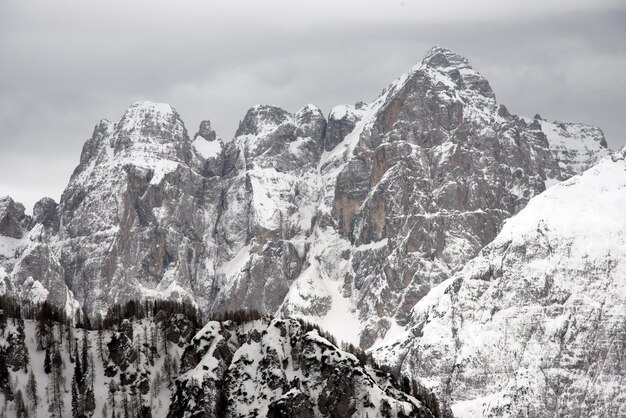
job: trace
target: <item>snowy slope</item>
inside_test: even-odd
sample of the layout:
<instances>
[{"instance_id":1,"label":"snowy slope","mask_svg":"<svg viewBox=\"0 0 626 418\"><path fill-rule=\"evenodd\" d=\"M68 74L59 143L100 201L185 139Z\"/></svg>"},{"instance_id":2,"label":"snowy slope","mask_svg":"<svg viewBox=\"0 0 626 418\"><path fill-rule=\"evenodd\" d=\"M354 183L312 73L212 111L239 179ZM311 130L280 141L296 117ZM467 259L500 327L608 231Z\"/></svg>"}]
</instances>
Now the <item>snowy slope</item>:
<instances>
[{"instance_id":1,"label":"snowy slope","mask_svg":"<svg viewBox=\"0 0 626 418\"><path fill-rule=\"evenodd\" d=\"M626 363L623 356L626 338L626 222L626 166L623 150L580 175L553 187L533 199L519 214L507 221L497 238L458 274L440 285L415 306L412 315L412 329L391 342L373 350L376 358L412 376L418 376L447 400L457 416L626 416Z\"/></svg>"},{"instance_id":2,"label":"snowy slope","mask_svg":"<svg viewBox=\"0 0 626 418\"><path fill-rule=\"evenodd\" d=\"M267 318L239 323L211 321L195 335L188 332L190 323L183 314L174 314L167 324L161 314L140 319L126 319L111 329L91 332L50 322L40 346L40 321L25 320L21 331L18 319L2 317L5 322L0 339L0 415L10 417L19 416L20 405L25 405L22 412L28 416L73 417L74 407L83 411L75 382L77 369L84 373L85 393L93 391L93 407L86 407L86 415L97 417L125 416L180 417L196 416L219 417L225 416L240 417L265 416L281 417L302 416L337 416L348 417L385 416L390 417L411 416L428 418L443 417L434 398L424 397L424 403L403 391L417 390L409 385L403 388L388 374L362 362L354 355L339 349L316 331L295 320L272 320ZM50 369L46 372L46 356L52 358ZM8 380L2 378L8 367Z\"/></svg>"}]
</instances>

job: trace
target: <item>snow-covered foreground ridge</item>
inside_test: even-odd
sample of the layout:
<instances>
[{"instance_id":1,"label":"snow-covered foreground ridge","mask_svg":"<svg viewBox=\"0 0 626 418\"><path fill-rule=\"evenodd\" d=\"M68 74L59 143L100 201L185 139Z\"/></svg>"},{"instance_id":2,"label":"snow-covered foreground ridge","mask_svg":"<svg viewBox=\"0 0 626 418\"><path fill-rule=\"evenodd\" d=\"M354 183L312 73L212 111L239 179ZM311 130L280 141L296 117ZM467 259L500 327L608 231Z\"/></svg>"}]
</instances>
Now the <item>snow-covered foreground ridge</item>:
<instances>
[{"instance_id":1,"label":"snow-covered foreground ridge","mask_svg":"<svg viewBox=\"0 0 626 418\"><path fill-rule=\"evenodd\" d=\"M438 402L423 388L407 382L401 386L387 373L376 369L353 354L342 351L327 339L320 336L320 331L305 323L296 320L263 318L249 323L210 322L196 335L182 356L180 377L176 382L170 414L181 417L206 416L335 417L421 417L450 416L440 411Z\"/></svg>"},{"instance_id":2,"label":"snow-covered foreground ridge","mask_svg":"<svg viewBox=\"0 0 626 418\"><path fill-rule=\"evenodd\" d=\"M547 416L626 417L626 225L626 174L625 151L621 151L578 176L553 187L531 200L525 209L506 222L500 234L457 274L435 288L416 305L412 313L412 329L391 342L373 350L374 357L410 376L418 376L450 405L457 416Z\"/></svg>"},{"instance_id":3,"label":"snow-covered foreground ridge","mask_svg":"<svg viewBox=\"0 0 626 418\"><path fill-rule=\"evenodd\" d=\"M14 301L0 300L0 415L11 417L87 417L216 417L340 417L450 417L449 413L442 413L436 398L426 389L406 379L400 384L388 373L374 367L362 351L351 349L355 354L340 350L324 332L302 321L275 319L248 312L230 313L223 321L209 321L200 331L195 311L164 303L127 305L117 310L113 318L106 319L98 330L76 328L41 306L31 306L27 314L38 319L22 319Z\"/></svg>"}]
</instances>

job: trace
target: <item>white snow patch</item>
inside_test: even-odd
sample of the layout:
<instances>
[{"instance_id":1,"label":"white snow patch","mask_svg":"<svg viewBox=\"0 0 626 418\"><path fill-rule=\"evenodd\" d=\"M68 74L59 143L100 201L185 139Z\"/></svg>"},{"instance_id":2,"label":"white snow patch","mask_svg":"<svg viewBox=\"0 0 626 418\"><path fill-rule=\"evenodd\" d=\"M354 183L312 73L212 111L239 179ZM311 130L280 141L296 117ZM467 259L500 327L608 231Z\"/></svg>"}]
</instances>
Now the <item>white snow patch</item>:
<instances>
[{"instance_id":1,"label":"white snow patch","mask_svg":"<svg viewBox=\"0 0 626 418\"><path fill-rule=\"evenodd\" d=\"M208 141L200 136L199 136L193 141L192 145L201 156L205 159L215 158L215 157L219 156L222 151L222 145L221 141L216 140L212 141Z\"/></svg>"},{"instance_id":2,"label":"white snow patch","mask_svg":"<svg viewBox=\"0 0 626 418\"><path fill-rule=\"evenodd\" d=\"M349 109L347 105L339 105L332 108L330 113L329 115L329 119L340 120L347 116L349 111Z\"/></svg>"},{"instance_id":3,"label":"white snow patch","mask_svg":"<svg viewBox=\"0 0 626 418\"><path fill-rule=\"evenodd\" d=\"M386 247L388 244L388 238L384 238L384 239L378 241L372 242L365 244L360 245L356 247L355 248L356 251L363 251L374 250Z\"/></svg>"}]
</instances>

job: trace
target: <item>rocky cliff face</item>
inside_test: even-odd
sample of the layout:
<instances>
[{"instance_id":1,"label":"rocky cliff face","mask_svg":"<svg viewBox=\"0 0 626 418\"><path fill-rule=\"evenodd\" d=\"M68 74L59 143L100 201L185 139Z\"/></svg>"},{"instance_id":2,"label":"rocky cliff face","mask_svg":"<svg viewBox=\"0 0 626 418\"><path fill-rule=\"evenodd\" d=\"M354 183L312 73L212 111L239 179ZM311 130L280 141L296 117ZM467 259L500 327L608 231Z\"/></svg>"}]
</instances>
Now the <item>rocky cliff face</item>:
<instances>
[{"instance_id":1,"label":"rocky cliff face","mask_svg":"<svg viewBox=\"0 0 626 418\"><path fill-rule=\"evenodd\" d=\"M49 226L55 222L55 204L52 199L44 198L35 204L33 217L25 215L23 205L15 202L9 197L2 197L0 203L0 292L32 302L39 303L47 300L57 306L65 309L66 313L71 314L81 307L64 280L64 269L54 252L49 245L51 234Z\"/></svg>"},{"instance_id":2,"label":"rocky cliff face","mask_svg":"<svg viewBox=\"0 0 626 418\"><path fill-rule=\"evenodd\" d=\"M600 130L575 130L511 115L503 106L498 107L488 82L461 57L441 48L433 48L420 63L389 86L378 99L357 111L353 108L333 109L327 131L326 150L319 162L320 196L308 254L301 273L291 288L280 312L320 318L325 327L366 347L397 332L405 325L412 308L431 288L458 270L498 233L504 220L523 208L531 197L543 191L546 183L551 184L591 165L607 152ZM332 121L349 121L355 127L336 144ZM347 333L340 320L353 322L353 328ZM584 156L588 159L582 166L575 163ZM551 128L548 137L542 129Z\"/></svg>"},{"instance_id":3,"label":"rocky cliff face","mask_svg":"<svg viewBox=\"0 0 626 418\"><path fill-rule=\"evenodd\" d=\"M437 287L416 305L411 314L412 329L389 343L374 350L375 356L403 373L420 377L451 405L457 416L586 416L626 416L626 362L624 358L626 335L626 225L623 214L626 209L626 165L622 151L582 174L554 187L531 200L527 207L508 221L496 239L458 273Z\"/></svg>"},{"instance_id":4,"label":"rocky cliff face","mask_svg":"<svg viewBox=\"0 0 626 418\"><path fill-rule=\"evenodd\" d=\"M582 125L558 124L515 116L497 103L487 80L471 67L466 59L437 46L415 67L395 81L373 103L334 107L327 120L312 104L293 114L277 107L260 105L249 110L232 140L220 140L206 120L191 139L179 115L169 105L141 102L132 105L118 122L101 121L83 148L81 159L58 205L47 198L36 205L33 220L24 221L17 209L2 223L5 287L22 285L44 268L57 288L68 288L88 313L104 312L111 303L145 297L190 298L207 313L250 307L266 312L307 317L346 340L366 347L404 331L413 307L434 286L450 277L497 235L504 221L547 187L591 165L608 152L600 130ZM17 250L25 232L36 234L43 248L31 257L22 275L15 269L24 253ZM41 284L52 295L65 293L46 288L52 284Z\"/></svg>"},{"instance_id":5,"label":"rocky cliff face","mask_svg":"<svg viewBox=\"0 0 626 418\"><path fill-rule=\"evenodd\" d=\"M180 298L193 293L207 255L203 235L214 219L219 196L211 196L210 177L204 173L207 163L195 149L179 116L169 105L139 102L129 108L117 123L103 121L98 124L91 139L84 145L80 164L74 172L57 210L59 226L52 243L64 268L65 281L89 313L104 312L111 302L153 296Z\"/></svg>"},{"instance_id":6,"label":"rocky cliff face","mask_svg":"<svg viewBox=\"0 0 626 418\"><path fill-rule=\"evenodd\" d=\"M370 416L393 417L401 416L434 417L433 413L416 399L404 393L389 375L362 364L354 355L344 352L313 330L307 330L299 321L263 319L239 325L232 322L209 322L194 338L181 357L181 376L177 381L169 416L174 417L209 416L247 417L251 416L283 417Z\"/></svg>"},{"instance_id":7,"label":"rocky cliff face","mask_svg":"<svg viewBox=\"0 0 626 418\"><path fill-rule=\"evenodd\" d=\"M257 106L249 110L233 140L226 144L224 152L224 169L222 177L222 204L213 239L218 250L214 279L216 294L208 303L211 310L217 312L242 308L252 308L267 312L275 312L282 302L291 284L301 272L306 252L306 239L314 218L318 194L317 179L317 162L322 151L326 122L319 109L309 104L294 115L274 106Z\"/></svg>"}]
</instances>

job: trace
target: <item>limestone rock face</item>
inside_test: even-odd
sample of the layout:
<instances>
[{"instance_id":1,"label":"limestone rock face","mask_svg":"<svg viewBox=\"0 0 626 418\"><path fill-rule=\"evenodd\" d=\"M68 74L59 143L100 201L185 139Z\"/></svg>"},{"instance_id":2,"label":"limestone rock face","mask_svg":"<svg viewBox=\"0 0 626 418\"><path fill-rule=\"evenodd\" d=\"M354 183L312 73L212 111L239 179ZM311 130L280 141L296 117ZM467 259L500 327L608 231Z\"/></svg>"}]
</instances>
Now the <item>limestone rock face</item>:
<instances>
[{"instance_id":1,"label":"limestone rock face","mask_svg":"<svg viewBox=\"0 0 626 418\"><path fill-rule=\"evenodd\" d=\"M0 197L0 236L19 239L24 235L24 230L27 228L29 220L25 213L25 207L20 203L14 202L12 198L8 196Z\"/></svg>"},{"instance_id":2,"label":"limestone rock face","mask_svg":"<svg viewBox=\"0 0 626 418\"><path fill-rule=\"evenodd\" d=\"M41 224L46 228L51 229L55 231L58 229L57 204L54 200L48 197L44 197L35 203L33 210L33 222Z\"/></svg>"},{"instance_id":3,"label":"limestone rock face","mask_svg":"<svg viewBox=\"0 0 626 418\"><path fill-rule=\"evenodd\" d=\"M198 137L199 136L210 142L216 140L216 134L214 130L212 130L211 125L209 120L205 120L201 122L199 129L194 139Z\"/></svg>"},{"instance_id":4,"label":"limestone rock face","mask_svg":"<svg viewBox=\"0 0 626 418\"><path fill-rule=\"evenodd\" d=\"M210 180L203 172L205 162L188 137L187 131L177 112L168 105L145 102L138 102L131 106L117 123L103 121L98 124L91 139L85 144L80 162L63 194L58 208L59 232L52 240L65 271L65 280L89 313L104 312L111 303L154 296L177 298L187 297L197 289L200 295L205 290L196 288L207 254L203 235L211 228L210 219L216 219L220 193L211 196Z\"/></svg>"},{"instance_id":5,"label":"limestone rock face","mask_svg":"<svg viewBox=\"0 0 626 418\"><path fill-rule=\"evenodd\" d=\"M360 103L354 106L348 105L340 105L333 108L330 113L324 140L324 148L326 151L330 151L345 138L348 134L352 132L363 114L362 110L366 107L366 103Z\"/></svg>"},{"instance_id":6,"label":"limestone rock face","mask_svg":"<svg viewBox=\"0 0 626 418\"><path fill-rule=\"evenodd\" d=\"M524 207L530 199L552 184L590 166L608 153L598 130L582 129L566 136L566 129L543 132L552 125L513 115L498 105L487 80L471 67L467 60L445 49L436 47L417 65L390 85L374 102L358 109L343 107L333 109L328 123L325 152L319 162L321 193L317 209L317 223L309 239L311 243L302 274L298 277L281 309L285 315L302 314L321 319L323 326L342 336L367 347L402 330L414 305L433 287L457 271L497 235L504 221ZM352 131L346 135L335 135L339 121L351 121ZM338 318L357 324L346 333ZM577 149L580 154L560 149L561 144ZM579 154L586 163L576 165Z\"/></svg>"},{"instance_id":7,"label":"limestone rock face","mask_svg":"<svg viewBox=\"0 0 626 418\"><path fill-rule=\"evenodd\" d=\"M210 310L217 312L242 308L253 308L265 312L274 312L283 301L292 283L300 273L305 260L307 236L312 228L319 194L317 165L322 149L321 145L327 122L318 108L308 105L294 115L274 106L257 106L249 110L237 132L237 136L225 145L222 184L222 210L216 222L214 238L217 254L214 267L216 293L212 295Z\"/></svg>"},{"instance_id":8,"label":"limestone rock face","mask_svg":"<svg viewBox=\"0 0 626 418\"><path fill-rule=\"evenodd\" d=\"M498 236L458 273L435 288L415 306L410 315L411 329L394 340L374 350L375 357L403 373L422 378L453 410L457 416L511 417L516 416L552 417L557 416L626 416L626 362L623 356L626 338L626 225L623 214L626 209L626 166L623 153L617 153L582 174L553 187L530 201L526 208L507 222Z\"/></svg>"},{"instance_id":9,"label":"limestone rock face","mask_svg":"<svg viewBox=\"0 0 626 418\"><path fill-rule=\"evenodd\" d=\"M7 196L0 199L0 293L37 303L48 302L65 309L66 313L71 314L81 307L65 283L63 267L49 244L50 238L54 232L56 216L55 212L56 204L52 199L45 198L36 203L33 217L25 215L24 206Z\"/></svg>"}]
</instances>

